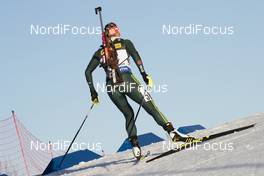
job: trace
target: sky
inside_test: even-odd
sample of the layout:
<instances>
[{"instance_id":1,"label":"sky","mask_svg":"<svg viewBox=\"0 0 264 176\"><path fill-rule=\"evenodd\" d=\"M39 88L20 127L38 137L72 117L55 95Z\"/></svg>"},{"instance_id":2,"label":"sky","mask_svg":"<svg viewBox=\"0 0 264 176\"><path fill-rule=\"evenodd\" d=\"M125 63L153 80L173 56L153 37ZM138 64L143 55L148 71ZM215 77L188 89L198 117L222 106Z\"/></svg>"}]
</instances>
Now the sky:
<instances>
[{"instance_id":1,"label":"sky","mask_svg":"<svg viewBox=\"0 0 264 176\"><path fill-rule=\"evenodd\" d=\"M85 1L81 0L69 1L27 1L1 0L0 5L0 50L0 120L11 116L11 110L15 110L18 118L33 134L43 141L71 140L88 111L91 104L89 90L83 73L93 54L101 44L101 37L96 31L99 24L99 18L95 15L94 8L101 5L104 24L112 21L118 24L122 37L132 41L142 58L147 73L151 75L156 85L167 84L168 92L151 94L156 104L167 117L176 127L195 124L200 124L208 128L236 119L263 111L264 69L263 54L264 50L263 17L263 2L259 0L235 2L225 0L220 2L204 1L120 1ZM100 104L92 110L76 142L101 143L104 150L108 153L115 152L127 136L125 129L125 120L123 116L113 104L106 93L99 92ZM64 35L57 35L51 34L37 35L31 32L31 25L44 27L61 25L84 26L96 32L84 35L68 33ZM197 35L177 34L168 34L162 29L172 26L175 30L190 25L199 25L206 26L210 29L214 26L220 28L231 27L233 35L211 34L205 34L201 32ZM152 132L166 139L165 133L146 112L142 109L137 122L138 134ZM104 71L98 68L93 74L95 82L104 83L105 77ZM144 83L134 63L132 69L139 80ZM130 100L130 102L135 112L139 106Z\"/></svg>"}]
</instances>

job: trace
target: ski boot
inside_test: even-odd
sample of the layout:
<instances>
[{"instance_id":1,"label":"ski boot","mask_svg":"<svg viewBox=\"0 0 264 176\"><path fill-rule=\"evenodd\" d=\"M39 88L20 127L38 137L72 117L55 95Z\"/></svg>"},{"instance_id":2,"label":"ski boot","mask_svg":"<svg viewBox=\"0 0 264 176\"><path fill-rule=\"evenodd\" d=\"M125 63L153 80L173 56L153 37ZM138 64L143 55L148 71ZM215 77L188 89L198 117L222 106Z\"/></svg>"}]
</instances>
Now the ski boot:
<instances>
[{"instance_id":1,"label":"ski boot","mask_svg":"<svg viewBox=\"0 0 264 176\"><path fill-rule=\"evenodd\" d=\"M139 160L140 160L141 156L142 158L141 149L138 142L137 137L138 136L133 136L129 138L129 140L133 148L132 149L133 154L136 159Z\"/></svg>"},{"instance_id":2,"label":"ski boot","mask_svg":"<svg viewBox=\"0 0 264 176\"><path fill-rule=\"evenodd\" d=\"M170 137L173 142L178 142L191 143L195 141L197 139L193 137L187 135L181 134L180 133L175 131L174 127L172 126L171 122L169 122L165 124L164 128L168 133Z\"/></svg>"}]
</instances>

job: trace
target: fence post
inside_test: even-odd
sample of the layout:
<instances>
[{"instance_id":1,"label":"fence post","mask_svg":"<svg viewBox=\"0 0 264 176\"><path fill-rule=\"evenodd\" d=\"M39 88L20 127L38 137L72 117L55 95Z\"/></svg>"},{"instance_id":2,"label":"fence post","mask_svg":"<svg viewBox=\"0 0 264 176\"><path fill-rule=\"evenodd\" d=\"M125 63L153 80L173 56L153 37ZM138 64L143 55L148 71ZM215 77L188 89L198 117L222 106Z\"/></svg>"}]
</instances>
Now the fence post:
<instances>
[{"instance_id":1,"label":"fence post","mask_svg":"<svg viewBox=\"0 0 264 176\"><path fill-rule=\"evenodd\" d=\"M52 153L53 150L52 143L53 142L49 141L48 148L49 153L50 151L51 159L53 159L53 151Z\"/></svg>"},{"instance_id":2,"label":"fence post","mask_svg":"<svg viewBox=\"0 0 264 176\"><path fill-rule=\"evenodd\" d=\"M12 110L12 116L16 131L17 136L19 141L20 149L23 160L25 167L27 176L31 176L29 174L29 171L25 156L24 149L22 144L22 140L21 137L17 123L16 116L14 110Z\"/></svg>"}]
</instances>

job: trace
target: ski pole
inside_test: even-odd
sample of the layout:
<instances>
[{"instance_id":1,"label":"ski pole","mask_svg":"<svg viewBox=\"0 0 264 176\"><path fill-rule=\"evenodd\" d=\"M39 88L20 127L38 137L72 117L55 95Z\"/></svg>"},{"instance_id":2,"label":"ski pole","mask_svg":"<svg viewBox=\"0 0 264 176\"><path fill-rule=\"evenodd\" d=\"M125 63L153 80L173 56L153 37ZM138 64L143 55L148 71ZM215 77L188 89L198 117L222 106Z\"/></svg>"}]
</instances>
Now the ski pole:
<instances>
[{"instance_id":1,"label":"ski pole","mask_svg":"<svg viewBox=\"0 0 264 176\"><path fill-rule=\"evenodd\" d=\"M93 108L94 107L94 103L93 103L90 108L83 121L77 132L71 142L68 148L61 161L60 160L59 169L63 163L63 162L66 157L66 156L68 153L71 147L79 133L85 122L89 114Z\"/></svg>"}]
</instances>

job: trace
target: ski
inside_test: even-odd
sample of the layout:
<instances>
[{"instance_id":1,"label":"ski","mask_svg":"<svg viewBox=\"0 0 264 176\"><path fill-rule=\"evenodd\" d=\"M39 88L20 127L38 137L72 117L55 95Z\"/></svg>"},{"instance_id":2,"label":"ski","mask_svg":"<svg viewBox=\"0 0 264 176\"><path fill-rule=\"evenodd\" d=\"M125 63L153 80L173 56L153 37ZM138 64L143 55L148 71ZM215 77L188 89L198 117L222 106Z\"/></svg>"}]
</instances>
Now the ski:
<instances>
[{"instance_id":1,"label":"ski","mask_svg":"<svg viewBox=\"0 0 264 176\"><path fill-rule=\"evenodd\" d=\"M172 154L178 152L196 145L197 143L201 143L207 141L220 137L228 135L233 133L236 132L242 131L253 127L255 126L255 124L251 124L251 125L241 127L233 129L218 133L203 137L198 139L191 143L186 143L180 146L165 152L157 156L146 161L147 163L155 160Z\"/></svg>"}]
</instances>

